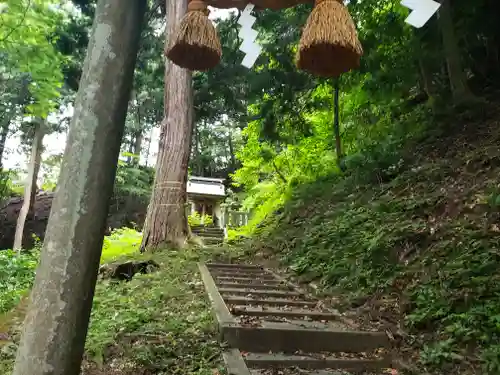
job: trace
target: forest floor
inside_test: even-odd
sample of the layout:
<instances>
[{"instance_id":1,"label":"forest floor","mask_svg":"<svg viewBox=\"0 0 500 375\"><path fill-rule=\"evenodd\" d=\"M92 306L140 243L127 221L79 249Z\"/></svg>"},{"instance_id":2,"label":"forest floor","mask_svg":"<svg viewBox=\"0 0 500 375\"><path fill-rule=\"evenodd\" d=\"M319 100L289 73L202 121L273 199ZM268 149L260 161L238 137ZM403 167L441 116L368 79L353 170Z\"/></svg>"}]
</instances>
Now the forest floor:
<instances>
[{"instance_id":1,"label":"forest floor","mask_svg":"<svg viewBox=\"0 0 500 375\"><path fill-rule=\"evenodd\" d=\"M152 259L161 266L158 271L143 275L137 275L129 282L106 279L100 279L97 284L87 342L82 375L143 375L156 374L183 375L188 374L211 375L218 374L221 369L221 346L217 339L212 314L196 263L216 257L223 249L212 248L210 249L190 249L183 251L173 251L169 250L149 255L139 255L133 254L118 261L135 261ZM23 318L27 304L24 298L18 306L0 317L0 327L8 328L8 334L0 344L0 374L11 373Z\"/></svg>"},{"instance_id":2,"label":"forest floor","mask_svg":"<svg viewBox=\"0 0 500 375\"><path fill-rule=\"evenodd\" d=\"M399 163L389 168L372 171L353 171L344 177L332 176L300 188L283 209L268 220L246 244L247 254L260 254L280 261L303 282L310 283L327 295L334 295L333 303L359 325L379 326L391 335L411 373L456 374L496 374L500 373L500 241L500 114L494 111L468 114L435 125L440 131L405 149Z\"/></svg>"}]
</instances>

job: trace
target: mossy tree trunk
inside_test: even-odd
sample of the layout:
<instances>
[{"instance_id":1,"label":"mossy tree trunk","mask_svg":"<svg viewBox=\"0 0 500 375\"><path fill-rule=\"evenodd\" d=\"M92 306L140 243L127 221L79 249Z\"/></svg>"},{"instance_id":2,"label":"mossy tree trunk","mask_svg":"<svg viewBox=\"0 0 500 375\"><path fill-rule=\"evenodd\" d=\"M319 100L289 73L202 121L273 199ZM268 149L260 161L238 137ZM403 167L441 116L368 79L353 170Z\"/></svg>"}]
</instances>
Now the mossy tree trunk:
<instances>
[{"instance_id":1,"label":"mossy tree trunk","mask_svg":"<svg viewBox=\"0 0 500 375\"><path fill-rule=\"evenodd\" d=\"M146 0L98 0L93 27L78 93L75 102L67 143L38 268L14 368L13 375L62 375L79 374L80 370L99 265L106 222L114 181L140 37L142 21L146 10Z\"/></svg>"},{"instance_id":2,"label":"mossy tree trunk","mask_svg":"<svg viewBox=\"0 0 500 375\"><path fill-rule=\"evenodd\" d=\"M166 59L164 91L164 118L161 125L161 129L154 187L149 205L143 232L141 251L152 250L169 246L179 248L186 244L189 234L185 205L187 196L186 195L187 175L193 129L193 106L192 73L174 64ZM167 17L166 46L170 45L169 37L174 35L179 24L187 9L187 0L173 0L166 2Z\"/></svg>"}]
</instances>

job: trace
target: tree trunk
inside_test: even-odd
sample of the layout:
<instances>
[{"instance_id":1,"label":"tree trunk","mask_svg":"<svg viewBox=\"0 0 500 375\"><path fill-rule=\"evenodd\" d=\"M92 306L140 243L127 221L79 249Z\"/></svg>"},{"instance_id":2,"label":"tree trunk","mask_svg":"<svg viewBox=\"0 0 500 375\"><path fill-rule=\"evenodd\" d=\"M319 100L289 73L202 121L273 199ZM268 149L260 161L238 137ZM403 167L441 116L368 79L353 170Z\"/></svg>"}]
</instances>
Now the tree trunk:
<instances>
[{"instance_id":1,"label":"tree trunk","mask_svg":"<svg viewBox=\"0 0 500 375\"><path fill-rule=\"evenodd\" d=\"M153 136L154 128L152 125L149 135L148 144L146 153L145 162L146 168L148 165L149 157L151 149L152 138Z\"/></svg>"},{"instance_id":2,"label":"tree trunk","mask_svg":"<svg viewBox=\"0 0 500 375\"><path fill-rule=\"evenodd\" d=\"M32 209L36 192L36 184L39 170L44 137L46 128L45 120L36 120L33 141L32 140L31 154L28 166L28 172L24 189L23 203L18 217L13 247L14 250L21 251L25 224L28 214Z\"/></svg>"},{"instance_id":3,"label":"tree trunk","mask_svg":"<svg viewBox=\"0 0 500 375\"><path fill-rule=\"evenodd\" d=\"M79 374L97 277L105 227L116 170L141 31L141 26L146 8L146 0L99 0L96 8L93 27L78 93L76 99L65 152L38 268L14 368L13 375L60 375Z\"/></svg>"},{"instance_id":4,"label":"tree trunk","mask_svg":"<svg viewBox=\"0 0 500 375\"><path fill-rule=\"evenodd\" d=\"M0 169L2 169L2 165L3 155L5 150L5 146L9 130L11 117L6 113L2 115L4 116L2 119L2 123L0 126Z\"/></svg>"},{"instance_id":5,"label":"tree trunk","mask_svg":"<svg viewBox=\"0 0 500 375\"><path fill-rule=\"evenodd\" d=\"M471 98L472 94L468 88L466 76L461 62L460 53L457 40L455 33L450 7L449 0L442 0L440 8L438 12L438 18L442 34L444 51L446 59L447 70L450 84L450 88L454 99L457 102L462 102Z\"/></svg>"},{"instance_id":6,"label":"tree trunk","mask_svg":"<svg viewBox=\"0 0 500 375\"><path fill-rule=\"evenodd\" d=\"M133 160L133 164L137 166L138 164L139 166L141 152L142 150L143 134L142 130L138 130L136 134L135 135L134 150L133 152L135 156Z\"/></svg>"},{"instance_id":7,"label":"tree trunk","mask_svg":"<svg viewBox=\"0 0 500 375\"><path fill-rule=\"evenodd\" d=\"M229 169L231 173L234 173L236 170L236 159L234 151L232 132L232 128L228 128L228 143L230 158L230 167Z\"/></svg>"},{"instance_id":8,"label":"tree trunk","mask_svg":"<svg viewBox=\"0 0 500 375\"><path fill-rule=\"evenodd\" d=\"M426 67L422 57L418 57L420 58L418 60L420 73L422 90L424 91L427 96L429 100L432 99L434 93L433 86L432 78L427 68Z\"/></svg>"},{"instance_id":9,"label":"tree trunk","mask_svg":"<svg viewBox=\"0 0 500 375\"><path fill-rule=\"evenodd\" d=\"M342 160L343 158L341 146L340 128L339 121L339 82L340 78L336 78L334 81L334 106L333 123L334 127L335 145L336 150L337 162L338 166L342 169Z\"/></svg>"},{"instance_id":10,"label":"tree trunk","mask_svg":"<svg viewBox=\"0 0 500 375\"><path fill-rule=\"evenodd\" d=\"M286 178L281 172L277 166L274 160L272 162L273 167L279 178L284 184L287 184L288 182Z\"/></svg>"},{"instance_id":11,"label":"tree trunk","mask_svg":"<svg viewBox=\"0 0 500 375\"><path fill-rule=\"evenodd\" d=\"M164 100L164 119L162 123L159 144L159 150L156 168L155 182L144 227L141 251L150 250L168 246L183 247L189 235L185 206L188 165L190 154L193 120L193 106L192 73L173 64L170 60L166 60L165 67ZM175 35L178 26L187 9L187 0L173 0L166 2L167 15L166 44L168 46L170 36Z\"/></svg>"}]
</instances>

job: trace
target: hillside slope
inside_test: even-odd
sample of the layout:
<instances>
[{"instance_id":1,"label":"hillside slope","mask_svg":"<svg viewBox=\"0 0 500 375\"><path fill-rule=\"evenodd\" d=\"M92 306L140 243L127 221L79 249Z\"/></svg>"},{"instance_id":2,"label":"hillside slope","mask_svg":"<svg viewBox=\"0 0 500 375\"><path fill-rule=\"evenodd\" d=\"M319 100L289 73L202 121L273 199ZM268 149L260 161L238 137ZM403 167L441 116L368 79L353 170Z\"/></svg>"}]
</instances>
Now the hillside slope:
<instances>
[{"instance_id":1,"label":"hillside slope","mask_svg":"<svg viewBox=\"0 0 500 375\"><path fill-rule=\"evenodd\" d=\"M477 112L437 124L434 133L402 153L400 162L387 168L356 171L345 177L335 175L300 188L282 210L262 224L248 245L250 252L273 253L305 281L313 281L322 289L343 297L344 307L363 324L379 324L389 329L400 347L401 356L420 374L424 371L442 374L500 374L500 232L500 128L499 113L482 113L480 120Z\"/></svg>"}]
</instances>

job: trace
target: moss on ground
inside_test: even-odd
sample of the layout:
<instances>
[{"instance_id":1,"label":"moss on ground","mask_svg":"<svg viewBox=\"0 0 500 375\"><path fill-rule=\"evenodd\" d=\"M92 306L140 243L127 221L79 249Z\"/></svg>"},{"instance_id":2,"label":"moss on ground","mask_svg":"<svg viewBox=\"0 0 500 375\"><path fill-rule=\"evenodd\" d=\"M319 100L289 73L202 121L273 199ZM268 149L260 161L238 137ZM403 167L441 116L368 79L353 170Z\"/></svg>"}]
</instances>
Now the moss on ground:
<instances>
[{"instance_id":1,"label":"moss on ground","mask_svg":"<svg viewBox=\"0 0 500 375\"><path fill-rule=\"evenodd\" d=\"M299 188L282 210L258 229L248 248L251 253L264 252L276 255L305 281L315 281L322 289L344 297L345 309L357 312L361 324L375 324L390 329L400 347L401 356L411 363L419 374L425 371L442 374L500 374L500 364L500 187L499 120L477 123L472 122L452 132L444 131L437 138L429 139L408 151L395 166L378 170L357 170L342 178L336 175Z\"/></svg>"}]
</instances>

